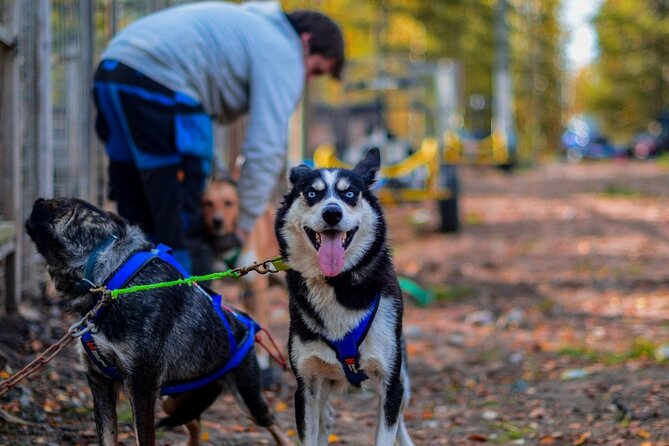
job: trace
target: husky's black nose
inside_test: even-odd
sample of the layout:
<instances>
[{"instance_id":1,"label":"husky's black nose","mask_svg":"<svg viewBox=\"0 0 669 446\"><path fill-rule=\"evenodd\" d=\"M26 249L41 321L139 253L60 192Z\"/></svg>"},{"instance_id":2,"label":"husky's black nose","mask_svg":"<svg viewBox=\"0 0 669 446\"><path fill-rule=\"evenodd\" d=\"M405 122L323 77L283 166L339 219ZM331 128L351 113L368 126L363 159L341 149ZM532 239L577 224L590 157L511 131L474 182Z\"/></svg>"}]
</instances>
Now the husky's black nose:
<instances>
[{"instance_id":1,"label":"husky's black nose","mask_svg":"<svg viewBox=\"0 0 669 446\"><path fill-rule=\"evenodd\" d=\"M322 213L322 216L325 222L332 226L333 226L340 222L343 216L342 210L339 205L332 203L326 206Z\"/></svg>"}]
</instances>

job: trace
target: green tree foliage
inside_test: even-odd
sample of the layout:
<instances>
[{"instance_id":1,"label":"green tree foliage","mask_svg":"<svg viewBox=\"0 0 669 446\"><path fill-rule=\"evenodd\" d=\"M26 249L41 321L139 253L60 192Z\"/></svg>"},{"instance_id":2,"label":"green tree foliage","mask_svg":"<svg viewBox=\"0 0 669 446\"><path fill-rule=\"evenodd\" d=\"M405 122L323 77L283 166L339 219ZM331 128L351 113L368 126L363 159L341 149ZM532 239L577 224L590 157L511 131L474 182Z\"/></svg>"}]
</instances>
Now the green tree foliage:
<instances>
[{"instance_id":1,"label":"green tree foliage","mask_svg":"<svg viewBox=\"0 0 669 446\"><path fill-rule=\"evenodd\" d=\"M563 71L563 62L560 50L563 38L557 18L561 0L523 1L512 1L513 8L510 19L511 23L512 73L514 79L515 107L516 120L518 127L520 151L528 155L546 153L554 153L558 148L562 126L561 122Z\"/></svg>"},{"instance_id":2,"label":"green tree foliage","mask_svg":"<svg viewBox=\"0 0 669 446\"><path fill-rule=\"evenodd\" d=\"M650 122L669 106L669 0L606 0L594 21L599 40L600 56L589 76L582 76L577 87L584 95L584 107L596 112L611 135L622 141L628 140L632 134L647 127Z\"/></svg>"},{"instance_id":3,"label":"green tree foliage","mask_svg":"<svg viewBox=\"0 0 669 446\"><path fill-rule=\"evenodd\" d=\"M369 77L382 68L390 69L393 61L413 62L434 61L445 58L457 61L462 69L462 109L466 127L471 128L482 120L487 128L492 117L494 49L494 23L498 0L293 0L285 0L282 4L288 10L300 8L318 9L329 15L343 27L349 60L366 64ZM509 0L508 16L514 100L514 111L521 153L530 155L543 150L556 149L561 129L561 85L562 73L559 47L561 37L557 19L560 0ZM486 100L486 106L481 115L475 116L468 104L468 97L481 94ZM330 98L340 99L341 95L336 91Z\"/></svg>"},{"instance_id":4,"label":"green tree foliage","mask_svg":"<svg viewBox=\"0 0 669 446\"><path fill-rule=\"evenodd\" d=\"M555 150L561 129L560 117L562 72L560 54L561 35L557 20L558 0L517 0L509 2L508 17L511 52L511 67L514 92L514 109L521 153L528 155L547 149ZM487 98L489 104L492 99L492 76L494 60L494 25L497 0L452 0L440 2L425 2L417 1L399 1L406 10L410 10L418 21L424 23L429 37L426 57L430 59L450 58L458 61L463 69L463 79L464 99L478 93ZM465 113L469 117L464 121L472 126L472 113ZM486 107L486 122L490 119L491 107Z\"/></svg>"}]
</instances>

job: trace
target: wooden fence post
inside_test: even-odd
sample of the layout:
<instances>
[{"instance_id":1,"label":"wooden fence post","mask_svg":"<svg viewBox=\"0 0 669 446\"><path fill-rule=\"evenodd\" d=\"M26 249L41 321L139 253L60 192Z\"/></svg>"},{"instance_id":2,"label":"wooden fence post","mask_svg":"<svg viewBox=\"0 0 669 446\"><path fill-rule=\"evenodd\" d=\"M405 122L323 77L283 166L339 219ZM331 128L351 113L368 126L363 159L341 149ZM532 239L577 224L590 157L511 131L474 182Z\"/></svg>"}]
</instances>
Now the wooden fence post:
<instances>
[{"instance_id":1,"label":"wooden fence post","mask_svg":"<svg viewBox=\"0 0 669 446\"><path fill-rule=\"evenodd\" d=\"M5 311L10 314L17 311L22 289L22 270L21 265L22 257L21 232L22 208L21 201L22 167L19 114L19 72L18 53L20 21L21 0L9 0L0 3L0 65L0 131L0 148L2 159L3 187L1 200L4 206L3 218L7 220L0 245L0 250L5 267Z\"/></svg>"}]
</instances>

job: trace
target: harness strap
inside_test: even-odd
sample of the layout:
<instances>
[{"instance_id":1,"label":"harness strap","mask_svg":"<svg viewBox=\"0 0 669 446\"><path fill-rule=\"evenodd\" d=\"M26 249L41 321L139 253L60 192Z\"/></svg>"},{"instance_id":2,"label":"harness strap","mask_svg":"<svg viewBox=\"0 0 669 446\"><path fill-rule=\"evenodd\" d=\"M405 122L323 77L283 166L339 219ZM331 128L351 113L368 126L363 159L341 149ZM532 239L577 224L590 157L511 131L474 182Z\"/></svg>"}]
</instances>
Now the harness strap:
<instances>
[{"instance_id":1,"label":"harness strap","mask_svg":"<svg viewBox=\"0 0 669 446\"><path fill-rule=\"evenodd\" d=\"M380 293L378 293L375 298L370 309L355 328L348 332L342 339L336 340L331 340L323 337L323 340L334 350L341 365L348 381L354 385L358 385L363 381L369 378L367 374L360 368L360 356L359 347L365 338L378 309L380 301Z\"/></svg>"},{"instance_id":2,"label":"harness strap","mask_svg":"<svg viewBox=\"0 0 669 446\"><path fill-rule=\"evenodd\" d=\"M230 339L231 353L231 358L223 367L211 373L193 380L168 382L161 387L161 395L171 395L189 391L196 389L212 382L221 377L238 366L254 346L256 332L261 331L261 327L252 319L238 312L226 307L226 311L235 317L246 326L246 333L243 339L237 344L226 317L221 309L221 296L216 294L211 296L213 304L220 316L227 330Z\"/></svg>"},{"instance_id":3,"label":"harness strap","mask_svg":"<svg viewBox=\"0 0 669 446\"><path fill-rule=\"evenodd\" d=\"M210 301L220 318L228 334L230 349L230 360L220 368L208 374L192 380L177 381L165 383L161 388L161 395L170 395L190 391L210 383L219 378L238 366L254 346L255 336L262 328L251 318L222 305L220 294L210 294L195 284ZM122 288L147 264L155 258L162 260L176 268L183 277L187 278L189 275L171 254L171 249L165 245L159 243L154 250L134 253L108 281L106 287L110 290ZM111 378L118 381L123 379L118 369L107 361L101 354L95 341L92 332L86 332L81 338L82 345L85 352L98 369ZM244 337L238 344L223 309L247 327ZM104 306L91 320L94 324L104 312ZM97 252L105 248L100 248Z\"/></svg>"},{"instance_id":4,"label":"harness strap","mask_svg":"<svg viewBox=\"0 0 669 446\"><path fill-rule=\"evenodd\" d=\"M115 366L107 362L100 352L90 330L81 336L81 342L84 350L87 354L89 358L98 369L111 378L116 381L120 381L123 379L121 374Z\"/></svg>"}]
</instances>

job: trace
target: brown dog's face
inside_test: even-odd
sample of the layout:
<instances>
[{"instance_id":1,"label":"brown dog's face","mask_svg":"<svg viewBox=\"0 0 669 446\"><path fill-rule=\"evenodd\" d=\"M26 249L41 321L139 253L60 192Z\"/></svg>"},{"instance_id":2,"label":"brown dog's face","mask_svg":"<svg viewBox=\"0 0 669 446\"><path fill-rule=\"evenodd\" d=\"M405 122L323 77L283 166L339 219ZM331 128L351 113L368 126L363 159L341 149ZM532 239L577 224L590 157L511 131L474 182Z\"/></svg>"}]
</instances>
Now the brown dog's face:
<instances>
[{"instance_id":1,"label":"brown dog's face","mask_svg":"<svg viewBox=\"0 0 669 446\"><path fill-rule=\"evenodd\" d=\"M202 200L203 215L206 234L210 236L221 236L227 234L231 234L235 232L240 209L239 198L236 186L228 181L224 180L214 180L209 183L204 192Z\"/></svg>"}]
</instances>

